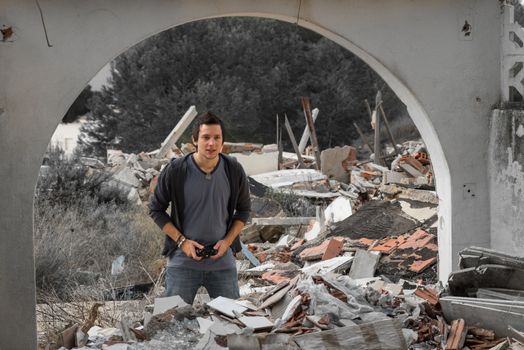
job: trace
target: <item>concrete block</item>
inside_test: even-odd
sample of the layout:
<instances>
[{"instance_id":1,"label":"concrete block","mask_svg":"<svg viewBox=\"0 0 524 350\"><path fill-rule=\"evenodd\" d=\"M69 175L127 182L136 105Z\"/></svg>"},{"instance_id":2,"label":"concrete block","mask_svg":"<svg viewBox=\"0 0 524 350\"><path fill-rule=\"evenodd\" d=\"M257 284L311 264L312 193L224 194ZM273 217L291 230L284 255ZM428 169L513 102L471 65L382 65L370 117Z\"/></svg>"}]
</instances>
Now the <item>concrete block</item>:
<instances>
[{"instance_id":1,"label":"concrete block","mask_svg":"<svg viewBox=\"0 0 524 350\"><path fill-rule=\"evenodd\" d=\"M386 184L400 184L403 178L409 178L409 175L404 172L390 171L388 171L383 173L383 183Z\"/></svg>"},{"instance_id":2,"label":"concrete block","mask_svg":"<svg viewBox=\"0 0 524 350\"><path fill-rule=\"evenodd\" d=\"M318 171L313 169L287 169L283 170L275 171L255 175L251 177L258 182L270 187L275 188L286 186L289 186L295 183L302 182L310 182L323 180L327 178L325 175Z\"/></svg>"},{"instance_id":3,"label":"concrete block","mask_svg":"<svg viewBox=\"0 0 524 350\"><path fill-rule=\"evenodd\" d=\"M223 297L218 297L207 303L207 305L211 308L224 314L229 317L236 318L236 313L241 314L248 309L247 308L237 303L232 299L227 298Z\"/></svg>"},{"instance_id":4,"label":"concrete block","mask_svg":"<svg viewBox=\"0 0 524 350\"><path fill-rule=\"evenodd\" d=\"M229 154L236 158L243 167L247 175L250 176L254 175L261 174L278 170L278 152L269 152L265 153L253 153L247 154L237 153Z\"/></svg>"},{"instance_id":5,"label":"concrete block","mask_svg":"<svg viewBox=\"0 0 524 350\"><path fill-rule=\"evenodd\" d=\"M299 345L300 349L308 350L327 349L391 349L406 350L407 346L398 322L390 319L379 320L379 321L337 328L331 330L323 331L320 337L318 333L311 333L294 337L295 342ZM329 347L325 346L329 343Z\"/></svg>"},{"instance_id":6,"label":"concrete block","mask_svg":"<svg viewBox=\"0 0 524 350\"><path fill-rule=\"evenodd\" d=\"M437 215L438 207L432 206L417 208L413 208L409 202L403 201L399 201L403 212L420 222L424 222L429 219Z\"/></svg>"},{"instance_id":7,"label":"concrete block","mask_svg":"<svg viewBox=\"0 0 524 350\"><path fill-rule=\"evenodd\" d=\"M452 297L444 297L439 300L445 319L449 322L455 319L463 318L469 327L477 327L494 330L497 337L513 336L507 326L511 326L517 329L524 329L524 303L513 301L504 301L489 299L466 298Z\"/></svg>"},{"instance_id":8,"label":"concrete block","mask_svg":"<svg viewBox=\"0 0 524 350\"><path fill-rule=\"evenodd\" d=\"M358 250L355 255L349 274L349 278L356 279L370 277L374 276L376 268L380 259L380 253L376 253L371 251Z\"/></svg>"},{"instance_id":9,"label":"concrete block","mask_svg":"<svg viewBox=\"0 0 524 350\"><path fill-rule=\"evenodd\" d=\"M326 223L337 222L341 221L352 215L352 211L351 200L347 198L343 197L339 197L330 203L324 212L326 220Z\"/></svg>"},{"instance_id":10,"label":"concrete block","mask_svg":"<svg viewBox=\"0 0 524 350\"><path fill-rule=\"evenodd\" d=\"M254 329L255 331L257 330L270 328L273 326L273 322L272 322L265 317L257 316L244 316L239 318L240 322L241 322L247 327Z\"/></svg>"},{"instance_id":11,"label":"concrete block","mask_svg":"<svg viewBox=\"0 0 524 350\"><path fill-rule=\"evenodd\" d=\"M163 313L168 310L174 307L178 307L187 306L188 304L184 302L182 298L177 295L169 297L157 298L156 297L154 305L153 314L154 315L155 315Z\"/></svg>"},{"instance_id":12,"label":"concrete block","mask_svg":"<svg viewBox=\"0 0 524 350\"><path fill-rule=\"evenodd\" d=\"M322 173L335 180L346 183L350 183L350 175L349 168L356 160L356 148L349 146L340 147L336 147L322 151L320 156Z\"/></svg>"}]
</instances>

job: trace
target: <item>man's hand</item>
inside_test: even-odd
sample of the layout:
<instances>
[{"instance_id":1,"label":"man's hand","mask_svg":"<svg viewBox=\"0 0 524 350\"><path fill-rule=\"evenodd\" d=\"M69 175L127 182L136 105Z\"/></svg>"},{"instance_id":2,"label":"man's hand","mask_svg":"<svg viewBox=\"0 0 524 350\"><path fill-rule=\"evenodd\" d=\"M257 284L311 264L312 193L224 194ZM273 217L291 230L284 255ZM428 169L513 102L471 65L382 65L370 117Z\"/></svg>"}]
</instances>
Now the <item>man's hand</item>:
<instances>
[{"instance_id":1,"label":"man's hand","mask_svg":"<svg viewBox=\"0 0 524 350\"><path fill-rule=\"evenodd\" d=\"M181 244L180 248L186 255L187 256L193 259L198 261L202 260L202 257L197 256L196 253L196 249L200 249L204 248L204 246L195 241L187 239Z\"/></svg>"},{"instance_id":2,"label":"man's hand","mask_svg":"<svg viewBox=\"0 0 524 350\"><path fill-rule=\"evenodd\" d=\"M229 243L225 240L220 240L214 245L214 249L218 250L217 251L217 254L210 256L211 259L216 260L222 257L227 251L230 247L230 243Z\"/></svg>"}]
</instances>

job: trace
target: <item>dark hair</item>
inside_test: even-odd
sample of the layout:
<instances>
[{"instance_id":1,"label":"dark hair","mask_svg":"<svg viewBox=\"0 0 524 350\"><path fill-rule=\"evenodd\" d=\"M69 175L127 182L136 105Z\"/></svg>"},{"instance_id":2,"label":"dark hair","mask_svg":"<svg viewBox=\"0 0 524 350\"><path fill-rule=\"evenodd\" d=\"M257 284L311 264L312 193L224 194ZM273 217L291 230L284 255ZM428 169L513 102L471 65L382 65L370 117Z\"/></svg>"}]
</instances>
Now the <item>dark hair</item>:
<instances>
[{"instance_id":1,"label":"dark hair","mask_svg":"<svg viewBox=\"0 0 524 350\"><path fill-rule=\"evenodd\" d=\"M201 124L202 125L220 125L222 133L222 139L224 139L224 132L225 134L224 126L222 121L219 117L208 111L198 116L193 124L192 131L192 139L194 140L198 140L199 133Z\"/></svg>"}]
</instances>

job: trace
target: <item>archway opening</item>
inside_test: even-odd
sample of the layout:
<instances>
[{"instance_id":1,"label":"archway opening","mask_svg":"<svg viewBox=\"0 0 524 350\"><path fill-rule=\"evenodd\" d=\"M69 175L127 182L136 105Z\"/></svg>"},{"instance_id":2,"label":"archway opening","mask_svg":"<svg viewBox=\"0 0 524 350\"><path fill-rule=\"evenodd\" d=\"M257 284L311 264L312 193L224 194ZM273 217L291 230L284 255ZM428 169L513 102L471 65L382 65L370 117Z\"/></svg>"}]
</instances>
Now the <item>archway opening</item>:
<instances>
[{"instance_id":1,"label":"archway opening","mask_svg":"<svg viewBox=\"0 0 524 350\"><path fill-rule=\"evenodd\" d=\"M242 103L246 100L251 101L255 101L262 98L254 93L250 93L250 89L242 84L246 80L239 80L234 78L229 80L223 79L223 76L217 75L220 80L221 84L217 86L212 80L202 81L195 85L194 90L202 95L184 95L184 91L179 91L181 95L177 95L176 99L163 101L151 100L149 107L156 106L158 110L144 108L141 113L139 107L134 110L124 110L121 106L113 107L113 117L124 113L128 113L128 117L120 119L114 125L115 120L108 118L109 126L106 130L111 130L111 125L116 128L111 131L117 131L125 122L129 122L130 126L137 121L132 119L138 115L149 129L153 125L151 116L164 112L172 115L179 116L183 115L183 111L190 105L194 96L216 96L218 93L226 91L227 95L235 97L226 102L222 99L218 99L219 105L221 103L225 108L229 106ZM430 140L428 147L432 156L432 147L437 149L437 160L436 164L444 165L443 158L439 158L438 144L430 144L436 140L431 127L427 127L428 125L427 117L413 95L390 73L374 59L358 48L352 47L356 54L363 58L366 63L376 70L398 95L402 101L408 106L407 110L414 120L415 124L427 126L420 130L425 140L424 133ZM235 121L238 121L238 116L229 120L228 126L232 126L231 140L238 141L250 142L245 137L249 136L249 132L239 137L239 132L243 129L259 131L253 137L254 142L270 143L268 135L274 135L276 130L269 130L263 139L261 136L261 131L274 126L275 122L273 116L273 111L269 112L269 117L265 117L266 113L261 114L259 110L246 108L243 113L256 116L252 122L258 122L259 125L250 125L246 126L239 123L235 125ZM319 111L327 110L326 114L329 117L326 129L321 128L320 125L317 129L321 148L329 148L335 146L343 146L346 142L341 143L340 139L348 125L355 120L346 121L344 125L340 120L349 113L341 107L342 112L338 114L329 112L329 109L326 103L325 107L319 107ZM148 65L139 60L146 59L149 54L154 63L156 58L151 51L151 46L147 47L146 42L142 42L136 47L132 48L131 51L124 54L125 58L117 58L114 68L115 73L114 78L124 78L124 71L131 68L135 65L142 65L144 71L151 68L153 71L146 74L155 74L155 64ZM139 153L139 150L147 151L152 150L148 145L157 145L164 137L152 131L151 136L156 134L157 138L137 138L136 135L145 135L129 127L130 134L136 136L133 138L124 138L117 133L103 136L106 143L105 146L118 147L122 146L123 141L130 141L130 144L124 147L130 147L123 153ZM392 91L387 87L382 79L375 79L375 86L372 86L372 94L364 94L371 102L371 106L380 106L379 102L373 104L373 98L375 98L377 90L382 90L384 107L388 104L387 98L396 99L391 95ZM280 115L287 114L294 123L291 124L296 127L301 124L304 125L299 105L297 100L291 102L288 107L281 109ZM321 105L320 100L327 98L322 96L321 91L311 92L316 87L313 82L306 84L311 89L309 93L304 89L305 94L294 93L295 96L289 96L281 99L287 102L297 95L310 95L313 107ZM143 87L153 87L152 83L140 85L140 73L145 73L138 69L135 75L130 74L131 79L136 79L136 86L138 89L129 95L139 101L143 96L138 93L143 92L145 93L151 91ZM305 27L309 27L330 39L347 48L351 46L348 42L337 37L332 33L323 33L323 30L307 23L301 23ZM161 122L164 127L162 129L167 133L177 120L167 119L163 120L159 118L156 122ZM115 95L107 94L98 96L100 97L98 108L103 108L111 103L103 98L115 97ZM367 111L363 100L355 103L360 105L358 109L365 115L361 120L368 119ZM209 108L210 100L204 100L200 103L206 109L217 110L216 105L211 104L212 108ZM319 43L317 38L317 44L324 49L331 48L326 41ZM282 71L287 67L280 67L276 64L274 69L279 71L280 75L286 74ZM440 182L439 172L444 173L448 170L445 168L440 170L435 169L436 176ZM322 51L315 52L314 47L309 49L312 56L322 54ZM165 87L160 85L164 90L158 92L159 96L170 93L165 91ZM162 33L148 40L156 40L167 33ZM225 112L219 112L219 114L231 115L230 110L225 109ZM130 81L122 81L123 85L131 86ZM269 88L273 86L270 80L265 84ZM333 78L338 74L343 74L343 69L342 72L333 72ZM163 66L161 62L156 62L156 68ZM133 62L129 59L136 55L137 60ZM268 105L265 103L260 103L262 109ZM187 25L196 25L200 22L192 22ZM163 74L159 74L159 80L166 76ZM348 58L342 55L340 61ZM446 183L446 176L444 176L442 182ZM226 19L217 19L216 21L226 21ZM340 87L339 92L344 91L343 87ZM172 109L164 107L167 105L173 107ZM105 113L99 111L99 117ZM88 140L84 137L84 141L87 145ZM336 93L331 92L332 99ZM355 129L351 134L356 135ZM190 81L192 75L188 73ZM148 94L145 98L145 101L149 98ZM390 113L386 107L386 114ZM268 122L262 125L261 121ZM235 92L239 96L233 96ZM132 102L127 106L133 106ZM443 225L440 230L445 229ZM323 118L320 113L319 118ZM92 122L91 126L96 126ZM238 59L239 55L234 57ZM294 112L295 118L292 118ZM144 48L143 52L139 51ZM91 136L96 134L95 131ZM254 137L260 137L260 139ZM207 40L208 38L202 39ZM138 104L143 105L143 103ZM167 110L161 111L163 109Z\"/></svg>"}]
</instances>

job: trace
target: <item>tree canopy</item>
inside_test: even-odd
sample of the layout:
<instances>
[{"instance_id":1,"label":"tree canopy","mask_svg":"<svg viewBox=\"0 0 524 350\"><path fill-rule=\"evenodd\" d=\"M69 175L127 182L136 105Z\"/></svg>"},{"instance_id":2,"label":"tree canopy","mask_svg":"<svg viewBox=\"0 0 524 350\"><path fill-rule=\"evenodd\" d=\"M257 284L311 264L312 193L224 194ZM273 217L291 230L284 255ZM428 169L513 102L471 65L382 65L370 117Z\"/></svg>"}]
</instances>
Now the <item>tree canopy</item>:
<instances>
[{"instance_id":1,"label":"tree canopy","mask_svg":"<svg viewBox=\"0 0 524 350\"><path fill-rule=\"evenodd\" d=\"M310 96L312 107L320 110L317 122L317 133L321 147L350 144L359 137L351 122L356 121L365 129L369 129L369 118L364 99L368 99L373 105L376 91L381 89L387 114L393 119L407 114L404 106L378 75L356 56L333 42L315 33L295 25L274 20L255 18L232 17L193 22L170 29L149 38L126 51L112 62L109 84L90 99L91 114L80 138L85 151L101 156L105 156L105 149L115 143L125 152L135 152L156 149L190 106L195 104L198 112L211 111L223 118L227 132L225 141L275 143L276 115L287 115L298 138L305 125L300 96Z\"/></svg>"}]
</instances>

